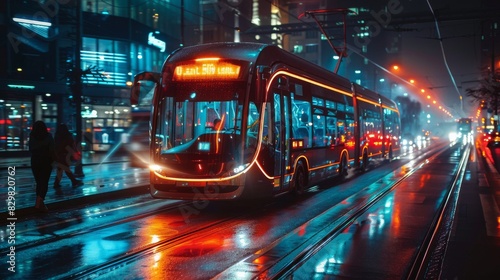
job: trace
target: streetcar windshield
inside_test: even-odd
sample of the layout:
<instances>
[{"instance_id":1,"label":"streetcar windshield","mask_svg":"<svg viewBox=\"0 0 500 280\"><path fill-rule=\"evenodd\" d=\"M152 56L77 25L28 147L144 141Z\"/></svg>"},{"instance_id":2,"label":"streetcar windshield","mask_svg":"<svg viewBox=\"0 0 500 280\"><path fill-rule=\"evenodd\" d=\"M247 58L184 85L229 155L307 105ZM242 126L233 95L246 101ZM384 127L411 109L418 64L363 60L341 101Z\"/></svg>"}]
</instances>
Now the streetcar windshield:
<instances>
[{"instance_id":1,"label":"streetcar windshield","mask_svg":"<svg viewBox=\"0 0 500 280\"><path fill-rule=\"evenodd\" d=\"M171 85L160 103L159 110L156 116L156 128L154 132L154 154L160 161L172 168L171 172L176 173L175 171L192 174L194 169L196 175L209 176L207 175L220 176L237 167L250 162L253 157L256 148L260 115L257 106L251 101L245 110L244 101L244 91L236 87L228 87L194 83L188 84L179 83ZM248 112L244 117L243 112Z\"/></svg>"}]
</instances>

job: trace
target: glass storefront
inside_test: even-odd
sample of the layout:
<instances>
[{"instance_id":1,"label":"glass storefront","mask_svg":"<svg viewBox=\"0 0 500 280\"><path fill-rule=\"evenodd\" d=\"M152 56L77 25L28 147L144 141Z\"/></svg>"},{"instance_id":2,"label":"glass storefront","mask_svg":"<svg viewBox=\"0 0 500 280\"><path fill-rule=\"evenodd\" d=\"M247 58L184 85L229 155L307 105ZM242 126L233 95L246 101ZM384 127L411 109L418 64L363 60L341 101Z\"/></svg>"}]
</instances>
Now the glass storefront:
<instances>
[{"instance_id":1,"label":"glass storefront","mask_svg":"<svg viewBox=\"0 0 500 280\"><path fill-rule=\"evenodd\" d=\"M34 121L41 120L45 123L50 133L54 136L59 120L58 107L57 103L51 102L44 102L42 96L38 95L35 102L28 97L22 98L25 100L0 99L0 151L28 151L29 135Z\"/></svg>"},{"instance_id":2,"label":"glass storefront","mask_svg":"<svg viewBox=\"0 0 500 280\"><path fill-rule=\"evenodd\" d=\"M104 151L119 148L119 145L128 143L128 132L130 125L130 107L128 106L89 105L85 104L82 110L82 115L84 122L84 132L82 144L82 150Z\"/></svg>"},{"instance_id":3,"label":"glass storefront","mask_svg":"<svg viewBox=\"0 0 500 280\"><path fill-rule=\"evenodd\" d=\"M33 110L31 102L5 100L1 99L0 102L0 151L20 151L28 149L28 143L29 135L32 124L32 120Z\"/></svg>"},{"instance_id":4,"label":"glass storefront","mask_svg":"<svg viewBox=\"0 0 500 280\"><path fill-rule=\"evenodd\" d=\"M83 70L91 69L91 73L82 76L83 90L82 94L83 132L82 146L86 150L106 150L118 143L124 143L129 140L127 132L130 127L130 113L123 110L130 110L128 99L123 92L129 90L127 83L132 80L134 75L143 71L160 71L163 63L171 50L179 45L180 29L172 26L179 26L180 14L180 1L108 0L81 0L82 10L83 32L81 53L81 66ZM36 64L44 69L45 74L51 73L55 79L46 79L44 75L22 75L18 73L28 73L29 66L17 71L20 84L39 76L42 81L27 89L15 89L21 96L3 87L0 103L0 151L28 151L29 132L35 120L44 120L53 136L59 122L66 122L75 134L76 124L75 109L71 91L64 83L64 79L56 79L57 73L64 73L65 62L74 62L72 46L74 42L61 41L55 44L50 56L54 61L53 66L49 63ZM185 10L198 10L199 1L186 1ZM22 57L28 62L33 58L22 50ZM59 27L63 30L73 26L61 22ZM186 13L185 18L187 27L191 16ZM15 59L8 67L18 67ZM98 22L102 28L94 28ZM110 99L104 102L102 98ZM85 108L90 107L90 113Z\"/></svg>"}]
</instances>

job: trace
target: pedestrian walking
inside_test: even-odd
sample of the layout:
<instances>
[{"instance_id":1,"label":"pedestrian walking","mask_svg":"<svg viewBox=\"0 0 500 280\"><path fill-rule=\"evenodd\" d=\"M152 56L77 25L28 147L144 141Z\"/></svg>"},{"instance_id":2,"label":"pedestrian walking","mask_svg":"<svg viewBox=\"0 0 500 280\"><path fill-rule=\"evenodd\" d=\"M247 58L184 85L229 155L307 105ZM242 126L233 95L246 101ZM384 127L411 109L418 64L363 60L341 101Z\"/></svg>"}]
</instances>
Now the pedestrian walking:
<instances>
[{"instance_id":1,"label":"pedestrian walking","mask_svg":"<svg viewBox=\"0 0 500 280\"><path fill-rule=\"evenodd\" d=\"M71 158L77 151L73 137L69 131L66 124L61 124L56 128L55 139L56 163L56 177L54 183L54 188L60 188L60 184L63 174L63 170L71 181L73 187L84 185L82 181L77 179L71 170L70 166L71 164Z\"/></svg>"},{"instance_id":2,"label":"pedestrian walking","mask_svg":"<svg viewBox=\"0 0 500 280\"><path fill-rule=\"evenodd\" d=\"M31 153L31 167L36 183L36 199L35 208L43 213L49 211L44 203L45 196L47 194L49 181L52 170L52 165L55 159L55 146L53 137L49 132L46 125L43 121L36 121L33 125L30 135L29 142L29 150Z\"/></svg>"}]
</instances>

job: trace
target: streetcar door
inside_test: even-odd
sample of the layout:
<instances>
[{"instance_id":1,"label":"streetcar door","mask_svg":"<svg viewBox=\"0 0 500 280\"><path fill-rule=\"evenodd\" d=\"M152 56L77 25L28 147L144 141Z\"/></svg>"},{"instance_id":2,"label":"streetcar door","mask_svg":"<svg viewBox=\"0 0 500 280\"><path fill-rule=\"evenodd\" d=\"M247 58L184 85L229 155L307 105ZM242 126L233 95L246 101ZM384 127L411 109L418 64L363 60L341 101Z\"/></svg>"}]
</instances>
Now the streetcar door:
<instances>
[{"instance_id":1,"label":"streetcar door","mask_svg":"<svg viewBox=\"0 0 500 280\"><path fill-rule=\"evenodd\" d=\"M291 180L290 175L286 173L290 168L290 148L288 139L290 139L290 103L290 95L289 90L275 89L274 94L274 120L276 137L275 146L275 156L274 163L275 177L278 182L275 182L275 191L278 192L289 189L289 185Z\"/></svg>"}]
</instances>

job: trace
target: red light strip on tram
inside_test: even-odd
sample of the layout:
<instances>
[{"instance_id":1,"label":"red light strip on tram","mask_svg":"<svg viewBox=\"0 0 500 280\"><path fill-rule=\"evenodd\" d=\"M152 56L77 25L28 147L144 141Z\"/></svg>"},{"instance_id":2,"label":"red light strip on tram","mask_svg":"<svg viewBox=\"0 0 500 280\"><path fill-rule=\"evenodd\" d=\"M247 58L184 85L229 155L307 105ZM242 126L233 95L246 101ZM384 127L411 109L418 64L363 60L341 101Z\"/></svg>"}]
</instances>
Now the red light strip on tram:
<instances>
[{"instance_id":1,"label":"red light strip on tram","mask_svg":"<svg viewBox=\"0 0 500 280\"><path fill-rule=\"evenodd\" d=\"M218 61L221 59L218 57L211 57L213 58L208 57L206 58L199 58L195 59L196 62L205 61Z\"/></svg>"},{"instance_id":2,"label":"red light strip on tram","mask_svg":"<svg viewBox=\"0 0 500 280\"><path fill-rule=\"evenodd\" d=\"M399 111L395 109L382 103L378 103L372 100L367 99L363 97L357 96L356 97L357 99L373 105L378 106L382 106L382 108L385 108L395 112L397 112Z\"/></svg>"},{"instance_id":3,"label":"red light strip on tram","mask_svg":"<svg viewBox=\"0 0 500 280\"><path fill-rule=\"evenodd\" d=\"M360 100L373 105L377 106L381 106L381 104L372 100L368 99L358 96L356 96L356 99Z\"/></svg>"}]
</instances>

